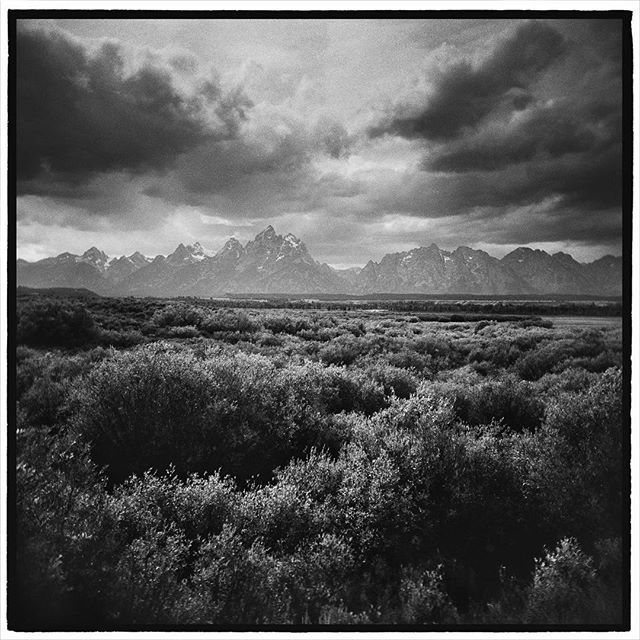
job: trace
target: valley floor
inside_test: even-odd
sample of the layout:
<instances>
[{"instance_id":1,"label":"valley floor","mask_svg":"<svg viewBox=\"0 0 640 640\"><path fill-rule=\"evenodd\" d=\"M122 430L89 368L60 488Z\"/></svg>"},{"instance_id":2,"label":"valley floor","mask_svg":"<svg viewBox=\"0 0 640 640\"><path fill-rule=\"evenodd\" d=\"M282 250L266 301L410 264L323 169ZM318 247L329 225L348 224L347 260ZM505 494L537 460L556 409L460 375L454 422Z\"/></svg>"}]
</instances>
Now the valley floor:
<instances>
[{"instance_id":1,"label":"valley floor","mask_svg":"<svg viewBox=\"0 0 640 640\"><path fill-rule=\"evenodd\" d=\"M625 451L629 428L622 402L630 390L623 381L621 317L560 316L552 313L493 315L478 307L470 317L447 307L430 316L424 307L400 308L393 301L368 310L339 303L287 303L288 308L261 308L243 301L168 300L30 295L18 297L16 365L16 503L10 562L10 626L15 629L106 629L196 625L230 629L237 625L339 625L345 629L384 624L434 629L461 625L594 626L623 629L627 615L624 581L628 573L628 467Z\"/></svg>"}]
</instances>

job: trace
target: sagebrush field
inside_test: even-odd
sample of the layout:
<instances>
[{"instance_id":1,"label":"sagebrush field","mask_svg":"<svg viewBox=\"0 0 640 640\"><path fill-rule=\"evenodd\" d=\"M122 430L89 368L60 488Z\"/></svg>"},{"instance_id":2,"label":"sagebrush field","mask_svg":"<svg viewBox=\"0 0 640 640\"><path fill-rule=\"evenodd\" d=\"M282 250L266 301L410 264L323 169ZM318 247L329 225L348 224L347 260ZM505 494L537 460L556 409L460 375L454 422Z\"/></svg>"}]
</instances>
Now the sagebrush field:
<instances>
[{"instance_id":1,"label":"sagebrush field","mask_svg":"<svg viewBox=\"0 0 640 640\"><path fill-rule=\"evenodd\" d=\"M626 468L623 455L621 319L576 324L523 316L454 317L398 310L390 303L375 309L337 304L298 304L296 308L232 308L221 302L22 296L18 298L16 395L17 407L16 581L12 593L21 628L108 628L131 624L198 625L271 624L620 624L623 616L623 550Z\"/></svg>"}]
</instances>

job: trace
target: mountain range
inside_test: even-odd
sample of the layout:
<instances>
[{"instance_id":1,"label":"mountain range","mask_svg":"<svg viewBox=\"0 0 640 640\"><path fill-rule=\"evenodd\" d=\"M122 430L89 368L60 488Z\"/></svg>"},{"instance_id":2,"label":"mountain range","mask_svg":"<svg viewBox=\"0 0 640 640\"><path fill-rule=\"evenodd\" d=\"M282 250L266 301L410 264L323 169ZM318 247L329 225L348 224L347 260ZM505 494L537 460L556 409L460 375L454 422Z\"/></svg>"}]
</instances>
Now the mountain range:
<instances>
[{"instance_id":1,"label":"mountain range","mask_svg":"<svg viewBox=\"0 0 640 640\"><path fill-rule=\"evenodd\" d=\"M512 294L551 294L619 296L622 292L622 258L608 255L589 263L580 263L567 253L550 254L542 250L520 247L498 260L482 250L460 247L451 252L440 249L434 244L404 252L387 254L379 262L369 261L364 267L340 270L315 261L302 241L292 234L278 235L271 225L244 245L231 237L218 252L209 251L197 242L192 245L179 244L172 254L150 258L136 252L128 256L111 257L94 247L79 255L67 253L33 262L17 259L17 284L37 288L63 287L86 288L104 295L165 296L217 296L229 293L347 293L359 295L373 293Z\"/></svg>"}]
</instances>

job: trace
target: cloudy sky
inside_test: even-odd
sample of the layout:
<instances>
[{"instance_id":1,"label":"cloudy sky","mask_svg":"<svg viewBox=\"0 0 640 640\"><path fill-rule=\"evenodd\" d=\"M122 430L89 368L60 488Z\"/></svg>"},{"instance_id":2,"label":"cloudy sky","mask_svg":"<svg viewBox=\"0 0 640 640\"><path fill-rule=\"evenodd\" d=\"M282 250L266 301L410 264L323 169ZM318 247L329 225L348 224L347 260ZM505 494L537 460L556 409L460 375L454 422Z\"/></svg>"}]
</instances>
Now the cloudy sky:
<instances>
[{"instance_id":1,"label":"cloudy sky","mask_svg":"<svg viewBox=\"0 0 640 640\"><path fill-rule=\"evenodd\" d=\"M215 250L231 235L245 242L270 223L281 233L292 232L303 239L316 259L339 267L364 264L368 259L434 242L447 250L464 244L501 256L520 245L567 251L583 262L621 251L621 23L616 20L205 20L83 20L20 20L17 41L17 90L18 256L30 260L69 251L79 254L93 244L114 256L139 250L148 255L171 252L179 242L198 242Z\"/></svg>"}]
</instances>

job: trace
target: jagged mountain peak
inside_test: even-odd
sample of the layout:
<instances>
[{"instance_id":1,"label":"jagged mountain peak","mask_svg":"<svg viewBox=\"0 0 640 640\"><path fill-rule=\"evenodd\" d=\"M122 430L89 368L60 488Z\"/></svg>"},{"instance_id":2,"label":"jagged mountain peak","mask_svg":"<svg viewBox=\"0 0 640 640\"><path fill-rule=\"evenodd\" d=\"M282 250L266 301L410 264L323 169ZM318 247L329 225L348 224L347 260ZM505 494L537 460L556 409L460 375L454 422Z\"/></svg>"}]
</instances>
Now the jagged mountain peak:
<instances>
[{"instance_id":1,"label":"jagged mountain peak","mask_svg":"<svg viewBox=\"0 0 640 640\"><path fill-rule=\"evenodd\" d=\"M249 251L256 250L260 251L265 250L269 251L275 249L281 245L283 241L283 237L277 234L274 228L269 224L265 229L256 235L253 241L248 242L244 249Z\"/></svg>"},{"instance_id":2,"label":"jagged mountain peak","mask_svg":"<svg viewBox=\"0 0 640 640\"><path fill-rule=\"evenodd\" d=\"M200 259L213 257L215 254L215 252L203 246L200 242L196 241L193 245L188 245L187 248L191 251L192 255Z\"/></svg>"},{"instance_id":3,"label":"jagged mountain peak","mask_svg":"<svg viewBox=\"0 0 640 640\"><path fill-rule=\"evenodd\" d=\"M301 240L291 233L287 233L284 237L284 241L289 244L293 246L297 246L301 244Z\"/></svg>"},{"instance_id":4,"label":"jagged mountain peak","mask_svg":"<svg viewBox=\"0 0 640 640\"><path fill-rule=\"evenodd\" d=\"M504 256L503 260L509 261L513 259L528 258L547 258L551 256L545 251L541 249L535 249L528 247L519 247Z\"/></svg>"},{"instance_id":5,"label":"jagged mountain peak","mask_svg":"<svg viewBox=\"0 0 640 640\"><path fill-rule=\"evenodd\" d=\"M171 264L177 264L182 263L186 261L190 255L190 253L186 246L182 243L180 243L173 252L166 257L167 261Z\"/></svg>"},{"instance_id":6,"label":"jagged mountain peak","mask_svg":"<svg viewBox=\"0 0 640 640\"><path fill-rule=\"evenodd\" d=\"M93 245L92 247L85 251L82 257L107 257L107 254L102 251Z\"/></svg>"},{"instance_id":7,"label":"jagged mountain peak","mask_svg":"<svg viewBox=\"0 0 640 640\"><path fill-rule=\"evenodd\" d=\"M168 255L167 258L168 263L176 265L183 264L190 264L201 261L214 255L213 253L203 247L197 240L195 243L187 245L180 243L172 254Z\"/></svg>"},{"instance_id":8,"label":"jagged mountain peak","mask_svg":"<svg viewBox=\"0 0 640 640\"><path fill-rule=\"evenodd\" d=\"M116 264L132 264L139 267L152 261L152 258L148 258L138 251L137 251L128 256L126 255L114 256L109 259L107 264L109 269Z\"/></svg>"},{"instance_id":9,"label":"jagged mountain peak","mask_svg":"<svg viewBox=\"0 0 640 640\"><path fill-rule=\"evenodd\" d=\"M456 256L461 256L466 259L497 260L484 250L478 249L474 249L470 247L466 246L460 246L449 255Z\"/></svg>"},{"instance_id":10,"label":"jagged mountain peak","mask_svg":"<svg viewBox=\"0 0 640 640\"><path fill-rule=\"evenodd\" d=\"M287 233L282 240L281 251L285 251L294 252L298 251L305 252L307 251L305 244L297 237L293 234Z\"/></svg>"},{"instance_id":11,"label":"jagged mountain peak","mask_svg":"<svg viewBox=\"0 0 640 640\"><path fill-rule=\"evenodd\" d=\"M313 269L320 267L312 258L303 242L292 233L288 233L284 236L277 234L274 228L270 225L244 246L243 252L244 258L243 269L247 270L256 269L261 275L268 272L272 269L282 272L283 268L293 268L294 263L306 264Z\"/></svg>"},{"instance_id":12,"label":"jagged mountain peak","mask_svg":"<svg viewBox=\"0 0 640 640\"><path fill-rule=\"evenodd\" d=\"M242 248L242 243L232 236L225 243L222 249L221 248L221 252L223 251L234 250L238 248Z\"/></svg>"},{"instance_id":13,"label":"jagged mountain peak","mask_svg":"<svg viewBox=\"0 0 640 640\"><path fill-rule=\"evenodd\" d=\"M193 245L187 245L187 249L189 249L193 254L198 255L203 255L209 257L213 255L211 251L203 246L200 242L196 241Z\"/></svg>"},{"instance_id":14,"label":"jagged mountain peak","mask_svg":"<svg viewBox=\"0 0 640 640\"><path fill-rule=\"evenodd\" d=\"M440 252L439 248L434 242L428 245L424 245L416 247L404 252L400 252L399 255L411 254L420 253L430 253L428 254Z\"/></svg>"},{"instance_id":15,"label":"jagged mountain peak","mask_svg":"<svg viewBox=\"0 0 640 640\"><path fill-rule=\"evenodd\" d=\"M265 229L258 233L253 240L248 242L245 248L249 248L253 246L269 247L275 247L279 248L283 246L289 246L295 248L300 247L304 247L304 243L296 236L292 233L287 233L283 236L278 234L272 225L268 225ZM237 242L234 237L229 241L233 240Z\"/></svg>"},{"instance_id":16,"label":"jagged mountain peak","mask_svg":"<svg viewBox=\"0 0 640 640\"><path fill-rule=\"evenodd\" d=\"M100 271L104 271L107 267L110 260L109 256L104 252L94 246L84 252L83 255L77 258L78 262L83 262L88 263L96 267Z\"/></svg>"},{"instance_id":17,"label":"jagged mountain peak","mask_svg":"<svg viewBox=\"0 0 640 640\"><path fill-rule=\"evenodd\" d=\"M244 253L244 248L240 241L238 241L235 237L231 237L226 241L224 245L215 255L217 259L226 261L230 260L237 261Z\"/></svg>"},{"instance_id":18,"label":"jagged mountain peak","mask_svg":"<svg viewBox=\"0 0 640 640\"><path fill-rule=\"evenodd\" d=\"M622 258L619 256L614 256L610 254L606 255L587 264L596 265L606 265L609 267L614 267L619 266L622 262Z\"/></svg>"},{"instance_id":19,"label":"jagged mountain peak","mask_svg":"<svg viewBox=\"0 0 640 640\"><path fill-rule=\"evenodd\" d=\"M137 251L127 257L136 265L141 265L150 262L151 259L148 258L138 251Z\"/></svg>"},{"instance_id":20,"label":"jagged mountain peak","mask_svg":"<svg viewBox=\"0 0 640 640\"><path fill-rule=\"evenodd\" d=\"M80 256L68 252L32 263L23 260L18 262L18 283L27 286L83 286L98 292L119 295L193 295L210 296L232 292L297 293L417 293L504 294L550 293L620 295L622 284L622 258L607 255L589 264L578 263L570 254L561 252L551 255L542 250L525 247L517 248L500 260L481 250L463 246L451 251L439 249L435 243L385 255L377 262L370 260L363 269L337 270L315 261L302 240L291 233L280 235L269 225L244 246L232 236L213 257L199 242L178 245L172 254L150 258L139 253L111 258L94 246Z\"/></svg>"},{"instance_id":21,"label":"jagged mountain peak","mask_svg":"<svg viewBox=\"0 0 640 640\"><path fill-rule=\"evenodd\" d=\"M264 241L270 242L279 237L272 225L268 225L266 228L255 236L254 242L266 242Z\"/></svg>"},{"instance_id":22,"label":"jagged mountain peak","mask_svg":"<svg viewBox=\"0 0 640 640\"><path fill-rule=\"evenodd\" d=\"M568 263L572 263L577 264L577 261L569 254L565 252L556 252L551 256L554 260Z\"/></svg>"},{"instance_id":23,"label":"jagged mountain peak","mask_svg":"<svg viewBox=\"0 0 640 640\"><path fill-rule=\"evenodd\" d=\"M105 272L106 277L115 282L121 282L133 273L147 265L151 260L137 251L129 256L124 255L112 258L108 263Z\"/></svg>"}]
</instances>

